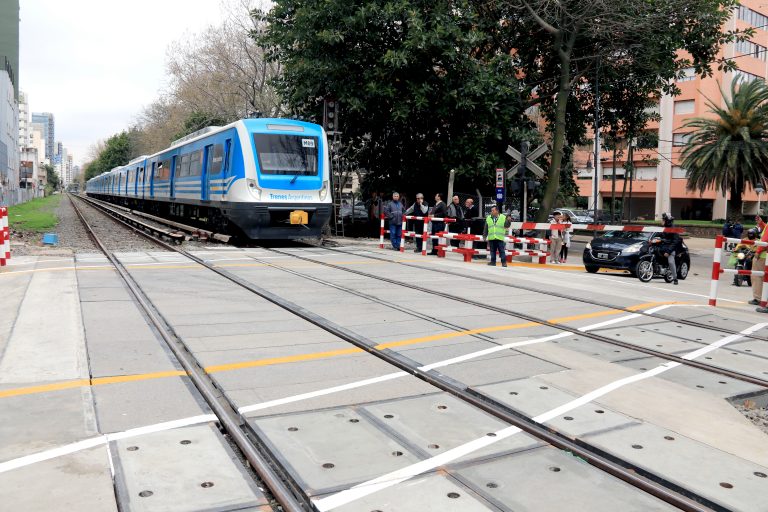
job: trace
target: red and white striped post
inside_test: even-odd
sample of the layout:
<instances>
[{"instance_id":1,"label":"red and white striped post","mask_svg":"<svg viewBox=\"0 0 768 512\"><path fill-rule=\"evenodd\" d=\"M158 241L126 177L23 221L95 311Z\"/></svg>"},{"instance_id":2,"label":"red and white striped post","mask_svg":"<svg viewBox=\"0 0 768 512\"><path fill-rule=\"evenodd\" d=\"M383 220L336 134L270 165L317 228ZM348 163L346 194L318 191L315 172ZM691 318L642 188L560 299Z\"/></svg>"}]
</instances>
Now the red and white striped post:
<instances>
[{"instance_id":1,"label":"red and white striped post","mask_svg":"<svg viewBox=\"0 0 768 512\"><path fill-rule=\"evenodd\" d=\"M11 258L10 251L10 236L8 215L8 211L7 207L0 207L0 266L4 266L7 264L7 260Z\"/></svg>"},{"instance_id":2,"label":"red and white striped post","mask_svg":"<svg viewBox=\"0 0 768 512\"><path fill-rule=\"evenodd\" d=\"M427 252L427 243L429 239L428 229L430 220L430 216L425 216L423 222L422 246L422 256L426 256Z\"/></svg>"},{"instance_id":3,"label":"red and white striped post","mask_svg":"<svg viewBox=\"0 0 768 512\"><path fill-rule=\"evenodd\" d=\"M407 222L406 215L404 214L402 218L402 228L401 235L400 248L400 252L404 252L405 250L405 238Z\"/></svg>"},{"instance_id":4,"label":"red and white striped post","mask_svg":"<svg viewBox=\"0 0 768 512\"><path fill-rule=\"evenodd\" d=\"M380 249L384 249L384 244L385 222L385 216L382 212L380 215L380 243L379 245Z\"/></svg>"},{"instance_id":5,"label":"red and white striped post","mask_svg":"<svg viewBox=\"0 0 768 512\"><path fill-rule=\"evenodd\" d=\"M716 306L717 294L719 279L721 271L722 247L723 249L724 238L722 235L718 235L715 240L715 248L713 256L713 263L711 279L709 303L710 306Z\"/></svg>"}]
</instances>

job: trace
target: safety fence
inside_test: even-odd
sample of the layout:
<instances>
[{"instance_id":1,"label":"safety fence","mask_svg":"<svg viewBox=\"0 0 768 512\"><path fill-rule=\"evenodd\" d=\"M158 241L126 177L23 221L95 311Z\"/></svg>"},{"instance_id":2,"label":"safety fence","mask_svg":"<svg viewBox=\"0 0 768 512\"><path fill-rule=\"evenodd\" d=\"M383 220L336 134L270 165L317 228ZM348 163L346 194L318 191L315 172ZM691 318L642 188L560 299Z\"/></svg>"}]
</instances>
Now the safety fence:
<instances>
[{"instance_id":1,"label":"safety fence","mask_svg":"<svg viewBox=\"0 0 768 512\"><path fill-rule=\"evenodd\" d=\"M422 256L427 254L427 241L432 241L439 257L445 257L446 253L454 253L461 254L465 262L470 262L473 256L486 256L491 252L487 249L474 248L473 243L487 243L486 237L472 234L469 228L466 233L457 233L446 231L440 231L430 235L429 223L433 221L437 222L454 223L457 219L405 215L402 221L400 243L400 252L404 252L406 238L420 239L422 243ZM545 264L547 258L550 254L547 249L550 241L546 239L527 237L518 237L513 234L513 228L510 228L505 238L505 256L508 263L515 256L527 255L538 259L538 263ZM384 248L385 235L389 232L385 224L385 217L382 213L380 217L380 233L379 248ZM407 220L423 221L423 228L421 232L407 230ZM568 225L554 225L546 224L547 228L566 229ZM445 242L452 240L458 241L460 245L454 246Z\"/></svg>"},{"instance_id":2,"label":"safety fence","mask_svg":"<svg viewBox=\"0 0 768 512\"><path fill-rule=\"evenodd\" d=\"M760 277L763 283L760 301L760 306L765 308L768 304L768 274L764 271L747 270L722 268L722 260L724 244L729 243L751 245L761 247L768 247L768 242L763 242L755 240L730 238L718 235L715 240L715 247L714 251L709 301L709 305L716 306L719 280L722 274L736 274L738 275Z\"/></svg>"},{"instance_id":3,"label":"safety fence","mask_svg":"<svg viewBox=\"0 0 768 512\"><path fill-rule=\"evenodd\" d=\"M10 232L8 215L8 211L7 207L0 207L0 266L5 266L10 258L11 257L10 248Z\"/></svg>"},{"instance_id":4,"label":"safety fence","mask_svg":"<svg viewBox=\"0 0 768 512\"><path fill-rule=\"evenodd\" d=\"M510 262L514 256L530 256L541 264L545 264L548 256L550 256L549 247L552 242L548 239L514 235L516 231L589 231L616 231L656 233L684 233L684 228L634 225L584 224L558 224L527 222L512 222L505 238L505 259ZM465 262L471 261L473 256L487 256L491 251L474 247L474 243L488 243L482 235L471 234L470 230L466 233L457 233L442 231L433 234L429 233L429 221L455 222L457 219L414 216L403 216L400 244L400 252L404 251L406 238L422 239L422 256L427 254L427 240L437 240L435 245L439 257L444 257L448 252L462 255ZM407 220L424 221L423 232L407 231ZM384 248L385 234L389 233L385 225L385 217L382 213L380 217L380 248ZM456 240L461 244L457 247L444 242L448 240Z\"/></svg>"}]
</instances>

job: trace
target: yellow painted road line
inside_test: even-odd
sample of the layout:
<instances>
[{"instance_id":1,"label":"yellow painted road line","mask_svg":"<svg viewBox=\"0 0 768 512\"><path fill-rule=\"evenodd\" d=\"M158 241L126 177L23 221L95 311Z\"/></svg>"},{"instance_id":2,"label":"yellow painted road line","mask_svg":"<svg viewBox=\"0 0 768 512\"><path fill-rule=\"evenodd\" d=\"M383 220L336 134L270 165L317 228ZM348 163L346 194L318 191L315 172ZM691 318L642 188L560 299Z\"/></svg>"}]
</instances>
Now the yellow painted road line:
<instances>
[{"instance_id":1,"label":"yellow painted road line","mask_svg":"<svg viewBox=\"0 0 768 512\"><path fill-rule=\"evenodd\" d=\"M185 371L169 371L90 379L83 379L4 390L0 390L0 398L23 395L40 393L80 387L130 382L187 375ZM363 352L359 347L343 349L256 360L209 366L205 368L207 374L256 367L332 358L355 354ZM374 348L378 350L430 342L482 333L503 331L543 325L535 322L520 323L486 327L419 337L378 344ZM550 323L557 323L618 314L624 311L616 309L607 310L551 319ZM625 309L641 309L657 305L670 304L670 302L654 302L631 306Z\"/></svg>"},{"instance_id":2,"label":"yellow painted road line","mask_svg":"<svg viewBox=\"0 0 768 512\"><path fill-rule=\"evenodd\" d=\"M354 348L342 349L330 351L303 354L258 360L248 361L228 364L209 366L204 368L207 373L214 373L254 367L265 366L329 358L364 352L361 348Z\"/></svg>"}]
</instances>

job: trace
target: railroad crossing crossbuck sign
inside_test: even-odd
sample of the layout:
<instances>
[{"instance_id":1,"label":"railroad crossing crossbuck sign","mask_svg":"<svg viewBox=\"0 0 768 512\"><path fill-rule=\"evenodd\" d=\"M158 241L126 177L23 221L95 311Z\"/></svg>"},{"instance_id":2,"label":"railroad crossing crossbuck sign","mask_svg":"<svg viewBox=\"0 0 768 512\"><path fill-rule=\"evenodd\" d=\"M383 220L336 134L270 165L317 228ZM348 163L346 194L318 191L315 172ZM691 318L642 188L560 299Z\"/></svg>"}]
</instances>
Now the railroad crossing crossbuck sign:
<instances>
[{"instance_id":1,"label":"railroad crossing crossbuck sign","mask_svg":"<svg viewBox=\"0 0 768 512\"><path fill-rule=\"evenodd\" d=\"M539 178L544 178L545 174L544 170L534 163L535 160L546 152L548 148L546 144L542 144L525 157L525 167L532 172ZM507 171L507 178L511 179L515 178L520 166L520 162L524 161L520 151L508 145L506 153L519 163Z\"/></svg>"}]
</instances>

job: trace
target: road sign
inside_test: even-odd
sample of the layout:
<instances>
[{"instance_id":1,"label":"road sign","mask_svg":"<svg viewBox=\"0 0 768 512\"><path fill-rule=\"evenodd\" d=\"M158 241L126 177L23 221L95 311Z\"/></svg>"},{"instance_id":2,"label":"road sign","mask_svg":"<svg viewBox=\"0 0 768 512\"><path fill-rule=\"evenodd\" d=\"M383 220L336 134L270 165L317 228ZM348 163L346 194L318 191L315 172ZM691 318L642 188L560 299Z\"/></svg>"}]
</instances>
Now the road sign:
<instances>
[{"instance_id":1,"label":"road sign","mask_svg":"<svg viewBox=\"0 0 768 512\"><path fill-rule=\"evenodd\" d=\"M503 202L505 198L505 169L501 168L496 168L496 200L499 202Z\"/></svg>"},{"instance_id":2,"label":"road sign","mask_svg":"<svg viewBox=\"0 0 768 512\"><path fill-rule=\"evenodd\" d=\"M544 170L534 163L533 160L544 154L548 148L546 144L542 144L527 155L526 162L527 169L531 170L538 178L544 178L545 174ZM506 153L519 163L522 159L522 156L520 152L511 146L507 146ZM518 166L516 165L507 172L507 176L511 179L515 177L515 173L517 172Z\"/></svg>"}]
</instances>

